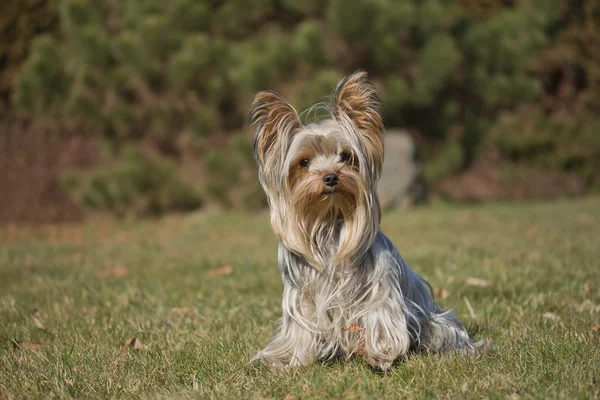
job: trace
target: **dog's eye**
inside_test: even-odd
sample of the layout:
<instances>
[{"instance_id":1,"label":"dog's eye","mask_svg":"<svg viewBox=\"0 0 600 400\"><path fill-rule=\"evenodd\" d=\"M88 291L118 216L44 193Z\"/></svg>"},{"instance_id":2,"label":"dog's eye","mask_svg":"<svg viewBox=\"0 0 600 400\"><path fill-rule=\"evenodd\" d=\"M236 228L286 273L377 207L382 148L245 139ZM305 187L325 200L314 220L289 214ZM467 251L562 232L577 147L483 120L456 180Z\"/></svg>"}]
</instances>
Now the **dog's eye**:
<instances>
[{"instance_id":1,"label":"dog's eye","mask_svg":"<svg viewBox=\"0 0 600 400\"><path fill-rule=\"evenodd\" d=\"M304 158L306 159L302 159L299 164L302 168L308 168L310 161L308 158Z\"/></svg>"},{"instance_id":2,"label":"dog's eye","mask_svg":"<svg viewBox=\"0 0 600 400\"><path fill-rule=\"evenodd\" d=\"M351 157L349 153L345 152L342 152L340 155L341 161L343 162L347 162L349 161Z\"/></svg>"}]
</instances>

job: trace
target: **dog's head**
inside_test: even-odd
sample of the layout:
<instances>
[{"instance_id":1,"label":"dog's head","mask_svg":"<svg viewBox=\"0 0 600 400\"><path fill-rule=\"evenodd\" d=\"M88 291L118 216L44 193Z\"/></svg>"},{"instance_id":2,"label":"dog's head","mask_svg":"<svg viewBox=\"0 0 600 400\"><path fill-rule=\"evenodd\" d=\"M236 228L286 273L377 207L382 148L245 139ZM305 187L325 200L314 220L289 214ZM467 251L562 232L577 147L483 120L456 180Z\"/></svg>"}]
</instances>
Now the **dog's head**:
<instances>
[{"instance_id":1,"label":"dog's head","mask_svg":"<svg viewBox=\"0 0 600 400\"><path fill-rule=\"evenodd\" d=\"M361 195L366 195L373 191L380 174L383 158L383 124L380 112L380 104L374 87L368 80L365 72L357 72L341 80L334 92L333 104L327 105L332 117L320 123L304 125L295 109L281 96L271 91L260 92L255 97L249 119L256 126L254 149L261 182L269 198L283 196L305 209L317 206L321 209L356 202Z\"/></svg>"},{"instance_id":2,"label":"dog's head","mask_svg":"<svg viewBox=\"0 0 600 400\"><path fill-rule=\"evenodd\" d=\"M376 184L381 172L383 157L383 125L378 97L374 87L369 81L365 72L359 71L342 79L337 86L331 104L320 103L320 108L328 110L329 118L319 123L303 124L297 112L283 97L272 91L264 91L256 94L249 117L250 123L255 124L254 150L261 183L268 197L272 212L272 222L276 233L281 236L301 235L311 238L324 228L322 222L329 220L331 226L339 220L346 224L345 236L351 234L350 228L358 229L356 220L372 220L379 224L379 207L376 190ZM333 235L333 228L329 228L321 235ZM292 220L297 229L289 226Z\"/></svg>"}]
</instances>

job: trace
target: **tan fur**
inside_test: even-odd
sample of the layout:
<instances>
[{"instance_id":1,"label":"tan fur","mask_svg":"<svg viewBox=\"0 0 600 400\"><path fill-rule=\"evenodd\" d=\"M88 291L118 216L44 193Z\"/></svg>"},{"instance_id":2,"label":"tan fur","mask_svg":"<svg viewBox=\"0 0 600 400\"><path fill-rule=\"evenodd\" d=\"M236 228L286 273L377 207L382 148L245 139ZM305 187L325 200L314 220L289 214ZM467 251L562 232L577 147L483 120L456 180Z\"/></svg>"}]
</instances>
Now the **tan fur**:
<instances>
[{"instance_id":1,"label":"tan fur","mask_svg":"<svg viewBox=\"0 0 600 400\"><path fill-rule=\"evenodd\" d=\"M249 118L250 124L256 124L258 128L255 140L255 150L259 162L264 164L269 157L275 156L274 152L281 144L283 138L279 135L282 131L291 132L301 126L300 119L295 109L279 95L272 91L262 91L255 96Z\"/></svg>"},{"instance_id":2,"label":"tan fur","mask_svg":"<svg viewBox=\"0 0 600 400\"><path fill-rule=\"evenodd\" d=\"M335 118L342 119L347 118L352 121L363 136L365 149L370 162L374 164L376 168L381 168L383 161L384 154L383 147L383 135L384 127L383 120L381 116L381 110L380 102L374 87L369 81L366 72L360 71L347 77L340 82L335 92L333 109Z\"/></svg>"}]
</instances>

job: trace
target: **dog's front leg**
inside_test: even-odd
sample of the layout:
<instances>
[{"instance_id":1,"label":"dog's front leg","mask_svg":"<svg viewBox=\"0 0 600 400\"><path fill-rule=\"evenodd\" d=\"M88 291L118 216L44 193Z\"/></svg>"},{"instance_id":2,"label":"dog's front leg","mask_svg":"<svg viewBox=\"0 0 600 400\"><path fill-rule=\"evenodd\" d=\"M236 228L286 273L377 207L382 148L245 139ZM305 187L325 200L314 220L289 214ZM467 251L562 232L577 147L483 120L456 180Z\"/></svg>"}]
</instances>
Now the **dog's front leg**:
<instances>
[{"instance_id":1,"label":"dog's front leg","mask_svg":"<svg viewBox=\"0 0 600 400\"><path fill-rule=\"evenodd\" d=\"M305 295L289 282L285 281L282 308L283 313L278 330L267 346L253 357L252 361L258 361L273 369L281 369L287 367L299 367L311 364L317 359L316 348L319 337L311 323L314 313L314 304L310 296Z\"/></svg>"},{"instance_id":2,"label":"dog's front leg","mask_svg":"<svg viewBox=\"0 0 600 400\"><path fill-rule=\"evenodd\" d=\"M407 324L406 315L400 306L391 302L387 302L376 310L365 316L364 323L365 327L364 338L364 350L361 357L370 365L374 368L385 372L392 364L398 358L405 355L409 350L411 342Z\"/></svg>"},{"instance_id":3,"label":"dog's front leg","mask_svg":"<svg viewBox=\"0 0 600 400\"><path fill-rule=\"evenodd\" d=\"M299 324L285 311L281 321L281 325L269 344L261 351L254 356L251 361L259 361L264 365L274 370L283 369L287 367L291 368L305 366L314 362L316 357L315 350L315 334Z\"/></svg>"}]
</instances>

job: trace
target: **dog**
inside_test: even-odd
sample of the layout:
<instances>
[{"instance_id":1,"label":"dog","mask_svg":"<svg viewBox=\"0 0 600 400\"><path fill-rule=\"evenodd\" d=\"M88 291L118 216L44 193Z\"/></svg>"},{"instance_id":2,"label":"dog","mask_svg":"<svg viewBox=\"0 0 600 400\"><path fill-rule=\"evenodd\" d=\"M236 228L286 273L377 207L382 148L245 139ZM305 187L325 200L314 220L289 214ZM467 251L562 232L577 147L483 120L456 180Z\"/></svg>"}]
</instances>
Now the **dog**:
<instances>
[{"instance_id":1,"label":"dog","mask_svg":"<svg viewBox=\"0 0 600 400\"><path fill-rule=\"evenodd\" d=\"M444 352L451 350L476 354L485 341L474 342L459 319L451 312L442 310L436 303L430 285L408 267L392 243L380 230L381 213L376 189L384 157L384 127L378 95L365 72L359 70L339 81L330 104L318 103L318 107L327 111L328 118L318 123L303 124L298 113L283 97L272 91L262 91L255 96L249 116L249 124L254 127L254 152L260 182L268 198L272 228L279 240L278 261L284 285L282 304L283 315L277 331L269 344L251 359L274 369L301 367L322 360L359 356L376 370L385 371L397 360L411 352L429 351Z\"/></svg>"}]
</instances>

